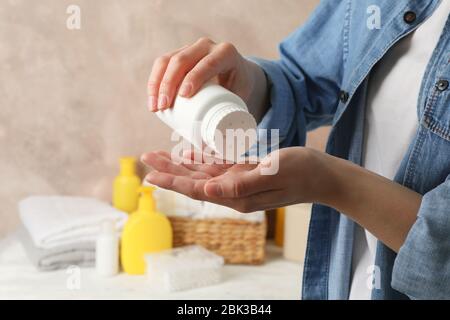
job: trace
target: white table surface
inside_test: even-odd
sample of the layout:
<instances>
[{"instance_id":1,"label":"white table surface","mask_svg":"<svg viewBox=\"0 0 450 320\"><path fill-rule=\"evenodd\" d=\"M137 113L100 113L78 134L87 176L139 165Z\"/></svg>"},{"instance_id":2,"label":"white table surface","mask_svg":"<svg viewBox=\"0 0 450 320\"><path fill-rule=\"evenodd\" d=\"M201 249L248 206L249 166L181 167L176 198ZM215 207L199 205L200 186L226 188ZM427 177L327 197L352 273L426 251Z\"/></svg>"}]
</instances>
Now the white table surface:
<instances>
[{"instance_id":1,"label":"white table surface","mask_svg":"<svg viewBox=\"0 0 450 320\"><path fill-rule=\"evenodd\" d=\"M145 276L131 276L121 273L116 276L109 278L98 277L93 268L81 268L79 274L79 288L74 288L70 286L73 275L64 270L45 272L40 272L29 262L21 245L14 235L0 241L0 299L299 299L301 282L301 264L282 259L281 249L269 244L266 264L260 266L226 265L223 269L223 282L217 285L172 293L159 293L151 292L148 288Z\"/></svg>"}]
</instances>

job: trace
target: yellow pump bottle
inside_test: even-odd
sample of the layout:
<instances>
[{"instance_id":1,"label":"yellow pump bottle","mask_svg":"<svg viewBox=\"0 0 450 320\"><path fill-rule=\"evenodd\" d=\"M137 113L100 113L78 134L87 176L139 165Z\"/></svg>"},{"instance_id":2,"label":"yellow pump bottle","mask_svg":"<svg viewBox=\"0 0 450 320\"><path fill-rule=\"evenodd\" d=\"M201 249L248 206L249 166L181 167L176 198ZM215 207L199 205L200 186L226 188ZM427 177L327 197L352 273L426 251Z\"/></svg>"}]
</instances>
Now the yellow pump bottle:
<instances>
[{"instance_id":1,"label":"yellow pump bottle","mask_svg":"<svg viewBox=\"0 0 450 320\"><path fill-rule=\"evenodd\" d=\"M124 227L121 242L121 261L123 269L127 274L135 275L144 274L146 267L144 256L147 253L157 252L172 248L172 230L171 225L166 216L156 211L152 194L154 189L153 187L141 187L139 190L141 194L137 211L132 213Z\"/></svg>"},{"instance_id":2,"label":"yellow pump bottle","mask_svg":"<svg viewBox=\"0 0 450 320\"><path fill-rule=\"evenodd\" d=\"M136 210L138 202L138 195L137 191L141 184L140 178L136 174L136 159L132 157L125 157L120 159L120 174L115 178L113 186L113 206L118 209L125 212L130 213Z\"/></svg>"}]
</instances>

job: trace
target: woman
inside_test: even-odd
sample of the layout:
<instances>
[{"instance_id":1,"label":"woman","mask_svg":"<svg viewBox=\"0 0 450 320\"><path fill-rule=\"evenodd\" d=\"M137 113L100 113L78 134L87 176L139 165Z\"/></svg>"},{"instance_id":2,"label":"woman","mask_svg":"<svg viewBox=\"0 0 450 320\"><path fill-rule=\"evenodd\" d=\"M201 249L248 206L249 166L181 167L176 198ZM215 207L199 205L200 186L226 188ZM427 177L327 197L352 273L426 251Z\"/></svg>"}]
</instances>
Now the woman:
<instances>
[{"instance_id":1,"label":"woman","mask_svg":"<svg viewBox=\"0 0 450 320\"><path fill-rule=\"evenodd\" d=\"M163 56L155 61L149 80L149 108L153 111L168 109L177 95L190 97L207 81L214 78L241 97L259 122L259 127L279 129L282 149L275 151L279 159L279 172L275 175L260 175L261 165L190 165L176 164L164 152L152 152L143 156L143 161L154 169L146 178L149 182L187 195L193 198L218 203L246 212L304 202L314 202L304 269L302 290L304 299L427 299L450 298L450 20L450 2L434 0L420 1L332 1L322 1L307 23L297 30L280 45L280 60L245 59L230 43L215 43L208 39L201 39L195 43ZM306 132L323 125L333 125L325 154L304 147ZM380 23L369 23L377 14Z\"/></svg>"}]
</instances>

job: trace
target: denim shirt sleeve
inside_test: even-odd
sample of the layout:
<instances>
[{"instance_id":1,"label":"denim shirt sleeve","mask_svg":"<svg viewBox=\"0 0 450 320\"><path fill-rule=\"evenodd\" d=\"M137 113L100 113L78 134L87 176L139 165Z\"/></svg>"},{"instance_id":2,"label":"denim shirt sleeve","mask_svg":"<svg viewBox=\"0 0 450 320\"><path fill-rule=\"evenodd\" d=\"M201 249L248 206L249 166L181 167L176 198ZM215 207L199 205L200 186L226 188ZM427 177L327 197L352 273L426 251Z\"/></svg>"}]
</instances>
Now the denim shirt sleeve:
<instances>
[{"instance_id":1,"label":"denim shirt sleeve","mask_svg":"<svg viewBox=\"0 0 450 320\"><path fill-rule=\"evenodd\" d=\"M259 128L270 129L279 129L281 147L296 145L304 145L307 131L331 123L338 104L341 81L344 65L345 28L347 1L339 1L328 0L322 1L306 23L281 43L279 47L280 59L276 61L271 61L255 58L248 59L256 63L265 71L269 83L270 107L259 125Z\"/></svg>"},{"instance_id":2,"label":"denim shirt sleeve","mask_svg":"<svg viewBox=\"0 0 450 320\"><path fill-rule=\"evenodd\" d=\"M417 219L410 231L405 242L401 248L395 260L392 278L392 287L414 299L450 299L450 253L450 174L444 183L435 188L424 195Z\"/></svg>"}]
</instances>

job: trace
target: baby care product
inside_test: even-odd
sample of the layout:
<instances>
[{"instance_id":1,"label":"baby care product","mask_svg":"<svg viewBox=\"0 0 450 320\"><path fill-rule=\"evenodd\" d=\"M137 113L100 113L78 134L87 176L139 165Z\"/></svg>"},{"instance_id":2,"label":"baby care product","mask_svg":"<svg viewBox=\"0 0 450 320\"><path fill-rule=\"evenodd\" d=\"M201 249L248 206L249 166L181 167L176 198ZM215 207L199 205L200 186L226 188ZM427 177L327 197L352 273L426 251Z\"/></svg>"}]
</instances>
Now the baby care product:
<instances>
[{"instance_id":1,"label":"baby care product","mask_svg":"<svg viewBox=\"0 0 450 320\"><path fill-rule=\"evenodd\" d=\"M113 206L118 209L128 213L135 211L137 206L138 200L138 195L137 191L141 184L141 180L136 173L136 159L132 157L124 157L120 159L120 174L115 178L113 188Z\"/></svg>"},{"instance_id":2,"label":"baby care product","mask_svg":"<svg viewBox=\"0 0 450 320\"><path fill-rule=\"evenodd\" d=\"M98 275L105 276L112 276L117 274L119 270L119 241L118 236L116 230L114 221L110 220L104 220L101 225L101 231L96 240L95 259L96 271Z\"/></svg>"},{"instance_id":3,"label":"baby care product","mask_svg":"<svg viewBox=\"0 0 450 320\"><path fill-rule=\"evenodd\" d=\"M171 292L185 290L217 284L221 281L221 274L224 263L224 258L198 245L191 245L147 255L145 257L147 264L147 276L149 280L149 287L151 291L156 291Z\"/></svg>"},{"instance_id":4,"label":"baby care product","mask_svg":"<svg viewBox=\"0 0 450 320\"><path fill-rule=\"evenodd\" d=\"M153 253L172 248L172 230L171 225L166 216L156 211L156 207L152 195L154 188L148 186L139 188L140 195L138 209L130 215L128 220L124 227L121 241L121 260L123 269L126 273L136 275L145 273L146 267L144 255L148 253Z\"/></svg>"},{"instance_id":5,"label":"baby care product","mask_svg":"<svg viewBox=\"0 0 450 320\"><path fill-rule=\"evenodd\" d=\"M241 98L223 87L212 83L207 83L192 98L176 97L173 107L156 113L160 119L168 125L198 149L203 151L208 148L207 153L213 153L217 157L233 161L239 160L257 141L256 128L256 122L253 116L249 113L246 105Z\"/></svg>"}]
</instances>

